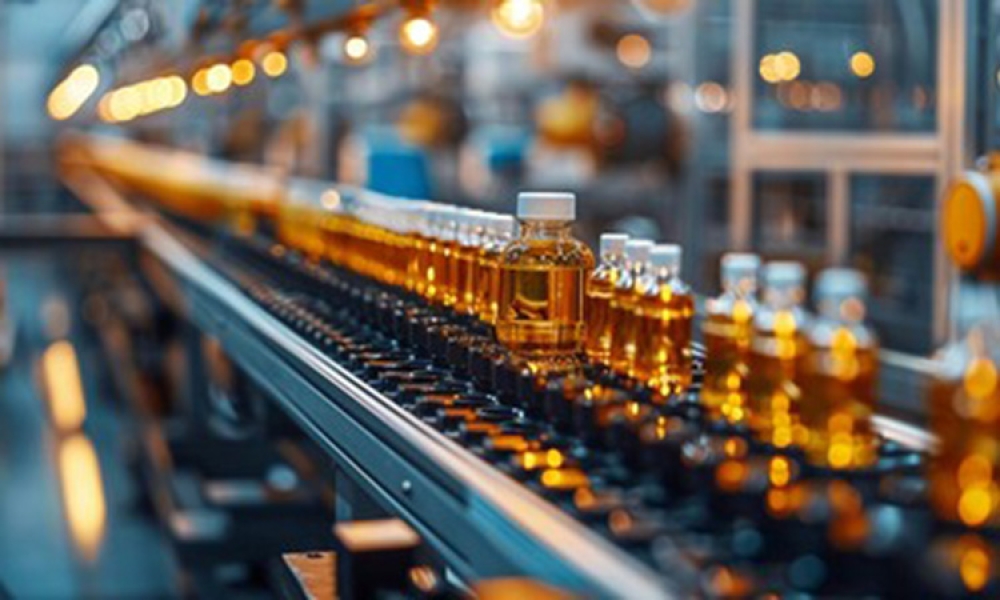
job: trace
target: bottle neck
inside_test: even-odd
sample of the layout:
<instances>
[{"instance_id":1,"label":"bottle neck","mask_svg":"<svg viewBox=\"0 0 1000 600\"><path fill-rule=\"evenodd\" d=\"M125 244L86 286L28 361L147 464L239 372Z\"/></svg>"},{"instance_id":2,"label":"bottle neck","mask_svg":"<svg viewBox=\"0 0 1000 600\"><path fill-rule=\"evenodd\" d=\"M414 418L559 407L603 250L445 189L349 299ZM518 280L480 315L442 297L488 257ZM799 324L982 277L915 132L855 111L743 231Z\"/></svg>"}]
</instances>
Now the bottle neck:
<instances>
[{"instance_id":1,"label":"bottle neck","mask_svg":"<svg viewBox=\"0 0 1000 600\"><path fill-rule=\"evenodd\" d=\"M571 236L572 221L524 220L520 220L521 239L528 239L555 240L569 239Z\"/></svg>"},{"instance_id":2,"label":"bottle neck","mask_svg":"<svg viewBox=\"0 0 1000 600\"><path fill-rule=\"evenodd\" d=\"M608 252L601 255L601 263L619 270L625 268L625 259L623 253L619 252Z\"/></svg>"},{"instance_id":3,"label":"bottle neck","mask_svg":"<svg viewBox=\"0 0 1000 600\"><path fill-rule=\"evenodd\" d=\"M770 308L776 310L788 310L796 307L801 303L803 294L801 286L772 286L764 288L763 298L765 305Z\"/></svg>"},{"instance_id":4,"label":"bottle neck","mask_svg":"<svg viewBox=\"0 0 1000 600\"><path fill-rule=\"evenodd\" d=\"M679 268L675 266L651 266L646 269L646 273L650 274L660 281L665 282L675 278L679 276Z\"/></svg>"},{"instance_id":5,"label":"bottle neck","mask_svg":"<svg viewBox=\"0 0 1000 600\"><path fill-rule=\"evenodd\" d=\"M860 298L853 296L831 296L833 297L820 298L817 303L819 314L825 319L847 325L855 325L863 322L865 315L865 307L864 302Z\"/></svg>"},{"instance_id":6,"label":"bottle neck","mask_svg":"<svg viewBox=\"0 0 1000 600\"><path fill-rule=\"evenodd\" d=\"M757 289L757 281L755 277L750 277L733 275L729 277L724 277L723 282L723 288L725 292L733 296L744 298L747 297L753 297Z\"/></svg>"}]
</instances>

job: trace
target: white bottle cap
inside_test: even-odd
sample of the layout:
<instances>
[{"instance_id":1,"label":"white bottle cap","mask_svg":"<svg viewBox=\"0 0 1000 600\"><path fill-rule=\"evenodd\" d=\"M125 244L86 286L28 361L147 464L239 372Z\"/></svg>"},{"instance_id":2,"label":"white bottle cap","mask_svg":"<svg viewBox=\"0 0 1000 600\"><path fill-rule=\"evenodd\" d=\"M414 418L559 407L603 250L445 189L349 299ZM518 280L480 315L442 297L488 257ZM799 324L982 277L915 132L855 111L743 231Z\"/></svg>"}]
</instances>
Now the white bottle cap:
<instances>
[{"instance_id":1,"label":"white bottle cap","mask_svg":"<svg viewBox=\"0 0 1000 600\"><path fill-rule=\"evenodd\" d=\"M650 252L654 246L653 242L649 240L628 240L625 244L624 250L627 260L633 263L640 262L644 262L648 260Z\"/></svg>"},{"instance_id":2,"label":"white bottle cap","mask_svg":"<svg viewBox=\"0 0 1000 600\"><path fill-rule=\"evenodd\" d=\"M680 246L675 244L660 244L655 246L650 250L649 259L651 265L656 268L679 269L681 262L682 254L682 250Z\"/></svg>"},{"instance_id":3,"label":"white bottle cap","mask_svg":"<svg viewBox=\"0 0 1000 600\"><path fill-rule=\"evenodd\" d=\"M829 268L822 271L817 278L815 285L815 292L818 300L829 298L854 297L860 298L866 296L867 288L864 276L858 270L846 268Z\"/></svg>"},{"instance_id":4,"label":"white bottle cap","mask_svg":"<svg viewBox=\"0 0 1000 600\"><path fill-rule=\"evenodd\" d=\"M599 250L601 255L612 254L620 255L624 253L626 243L629 239L628 234L616 233L605 233L600 236L600 241Z\"/></svg>"},{"instance_id":5,"label":"white bottle cap","mask_svg":"<svg viewBox=\"0 0 1000 600\"><path fill-rule=\"evenodd\" d=\"M767 263L762 272L763 283L767 287L774 287L803 286L805 278L805 272L804 268L800 263L789 261L776 261Z\"/></svg>"},{"instance_id":6,"label":"white bottle cap","mask_svg":"<svg viewBox=\"0 0 1000 600\"><path fill-rule=\"evenodd\" d=\"M564 192L523 192L518 195L517 210L518 219L527 220L571 221L575 219L576 213L576 194Z\"/></svg>"}]
</instances>

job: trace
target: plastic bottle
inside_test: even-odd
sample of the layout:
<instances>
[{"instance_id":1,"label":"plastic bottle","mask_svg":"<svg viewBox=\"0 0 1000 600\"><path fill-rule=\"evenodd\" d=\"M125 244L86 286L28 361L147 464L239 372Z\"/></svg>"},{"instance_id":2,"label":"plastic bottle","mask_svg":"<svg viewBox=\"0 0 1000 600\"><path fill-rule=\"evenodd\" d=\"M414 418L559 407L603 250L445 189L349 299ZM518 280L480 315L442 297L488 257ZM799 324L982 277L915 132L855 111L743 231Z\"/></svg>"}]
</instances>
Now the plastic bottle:
<instances>
[{"instance_id":1,"label":"plastic bottle","mask_svg":"<svg viewBox=\"0 0 1000 600\"><path fill-rule=\"evenodd\" d=\"M587 326L586 351L589 359L596 363L608 365L611 357L612 343L612 330L610 326L610 304L615 285L618 280L625 265L625 245L629 238L627 234L613 233L604 233L600 239L600 263L588 279L586 293L587 300L586 304Z\"/></svg>"},{"instance_id":2,"label":"plastic bottle","mask_svg":"<svg viewBox=\"0 0 1000 600\"><path fill-rule=\"evenodd\" d=\"M750 353L748 387L751 413L750 425L757 440L782 449L803 441L803 433L799 418L799 404L801 393L798 385L797 368L805 349L804 331L808 323L808 315L802 307L805 272L800 264L792 262L773 262L766 265L763 271L763 302L754 319L754 328Z\"/></svg>"},{"instance_id":3,"label":"plastic bottle","mask_svg":"<svg viewBox=\"0 0 1000 600\"><path fill-rule=\"evenodd\" d=\"M937 515L944 519L961 523L968 527L977 527L996 522L998 514L997 497L1000 480L1000 326L994 321L983 321L963 315L959 327L964 330L959 340L941 349L934 357L934 371L929 391L929 428L940 442L929 464L928 476L931 506Z\"/></svg>"},{"instance_id":4,"label":"plastic bottle","mask_svg":"<svg viewBox=\"0 0 1000 600\"><path fill-rule=\"evenodd\" d=\"M870 420L875 408L878 365L878 347L876 335L864 325L866 286L863 276L853 269L827 269L818 276L815 291L818 314L807 334L808 345L800 371L802 379L800 409L801 420L808 436L805 446L807 460L814 465L836 469L856 469L871 466L877 458L877 437Z\"/></svg>"},{"instance_id":5,"label":"plastic bottle","mask_svg":"<svg viewBox=\"0 0 1000 600\"><path fill-rule=\"evenodd\" d=\"M691 289L680 277L682 250L680 246L672 244L654 246L650 253L647 271L638 281L636 287L637 301L635 310L637 322L636 337L635 377L649 385L659 399L664 399L675 393L681 393L691 385L691 331L694 312L694 299Z\"/></svg>"},{"instance_id":6,"label":"plastic bottle","mask_svg":"<svg viewBox=\"0 0 1000 600\"><path fill-rule=\"evenodd\" d=\"M503 251L514 237L516 222L511 215L487 214L485 219L486 225L484 232L484 239L479 251L478 264L476 279L476 311L483 322L493 326L496 322L498 312L500 289L500 261Z\"/></svg>"},{"instance_id":7,"label":"plastic bottle","mask_svg":"<svg viewBox=\"0 0 1000 600\"><path fill-rule=\"evenodd\" d=\"M612 333L611 367L618 373L630 377L634 370L636 346L636 330L635 307L636 300L635 285L645 271L649 253L654 245L650 240L629 240L625 246L625 267L617 281L610 302L610 326Z\"/></svg>"},{"instance_id":8,"label":"plastic bottle","mask_svg":"<svg viewBox=\"0 0 1000 600\"><path fill-rule=\"evenodd\" d=\"M500 263L500 297L496 330L498 340L518 356L528 361L536 370L544 372L574 367L584 341L584 291L587 274L594 268L594 257L587 246L572 236L571 229L575 216L575 195L567 193L538 192L520 194L518 198L518 220L520 224L520 236L504 249Z\"/></svg>"},{"instance_id":9,"label":"plastic bottle","mask_svg":"<svg viewBox=\"0 0 1000 600\"><path fill-rule=\"evenodd\" d=\"M748 395L747 386L749 353L753 329L753 318L758 306L755 297L760 259L755 254L729 253L721 259L721 276L723 293L707 303L703 334L706 352L705 371L700 398L710 420L722 420L735 425L746 424L749 418Z\"/></svg>"}]
</instances>

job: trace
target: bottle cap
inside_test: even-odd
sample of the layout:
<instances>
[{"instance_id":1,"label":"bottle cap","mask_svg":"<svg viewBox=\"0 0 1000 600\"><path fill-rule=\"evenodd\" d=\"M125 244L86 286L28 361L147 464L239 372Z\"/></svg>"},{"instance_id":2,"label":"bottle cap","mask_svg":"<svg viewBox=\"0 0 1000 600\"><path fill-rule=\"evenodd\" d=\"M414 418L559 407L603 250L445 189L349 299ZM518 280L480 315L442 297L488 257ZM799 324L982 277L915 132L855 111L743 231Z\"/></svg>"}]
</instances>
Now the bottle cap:
<instances>
[{"instance_id":1,"label":"bottle cap","mask_svg":"<svg viewBox=\"0 0 1000 600\"><path fill-rule=\"evenodd\" d=\"M572 193L562 192L522 192L518 195L517 210L517 219L530 220L571 221L575 219L576 196Z\"/></svg>"},{"instance_id":2,"label":"bottle cap","mask_svg":"<svg viewBox=\"0 0 1000 600\"><path fill-rule=\"evenodd\" d=\"M655 246L651 240L628 240L625 244L624 250L625 250L626 259L631 262L644 262L648 260L651 249Z\"/></svg>"},{"instance_id":3,"label":"bottle cap","mask_svg":"<svg viewBox=\"0 0 1000 600\"><path fill-rule=\"evenodd\" d=\"M650 250L649 257L649 263L655 268L677 269L681 266L682 250L680 246L675 244L660 244L655 246Z\"/></svg>"},{"instance_id":4,"label":"bottle cap","mask_svg":"<svg viewBox=\"0 0 1000 600\"><path fill-rule=\"evenodd\" d=\"M829 268L823 270L817 278L815 285L815 293L818 300L836 297L863 297L867 291L867 285L864 277L858 270L846 268Z\"/></svg>"},{"instance_id":5,"label":"bottle cap","mask_svg":"<svg viewBox=\"0 0 1000 600\"><path fill-rule=\"evenodd\" d=\"M600 245L599 247L601 255L611 254L615 254L619 255L624 253L625 245L629 238L628 234L614 233L605 233L600 236Z\"/></svg>"},{"instance_id":6,"label":"bottle cap","mask_svg":"<svg viewBox=\"0 0 1000 600\"><path fill-rule=\"evenodd\" d=\"M804 268L800 263L789 261L777 261L767 263L764 267L762 273L762 277L765 287L771 287L803 286L805 278L805 272Z\"/></svg>"}]
</instances>

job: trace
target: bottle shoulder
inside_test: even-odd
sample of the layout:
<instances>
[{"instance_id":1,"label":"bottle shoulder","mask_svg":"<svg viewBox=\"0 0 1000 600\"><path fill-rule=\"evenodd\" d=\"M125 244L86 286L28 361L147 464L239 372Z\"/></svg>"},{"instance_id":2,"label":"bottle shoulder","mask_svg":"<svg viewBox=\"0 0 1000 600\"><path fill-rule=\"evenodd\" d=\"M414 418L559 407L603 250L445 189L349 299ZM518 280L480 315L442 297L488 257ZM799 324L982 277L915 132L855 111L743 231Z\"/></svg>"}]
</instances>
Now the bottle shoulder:
<instances>
[{"instance_id":1,"label":"bottle shoulder","mask_svg":"<svg viewBox=\"0 0 1000 600\"><path fill-rule=\"evenodd\" d=\"M848 324L825 318L819 317L812 322L807 336L813 346L822 347L831 347L838 335L850 334L857 348L876 348L878 344L878 338L873 330L861 323L854 323Z\"/></svg>"},{"instance_id":2,"label":"bottle shoulder","mask_svg":"<svg viewBox=\"0 0 1000 600\"><path fill-rule=\"evenodd\" d=\"M516 264L524 266L565 266L582 267L589 271L594 270L595 264L595 259L589 247L579 240L569 238L556 240L528 240L522 239L514 240L505 247L502 253L501 260L503 264Z\"/></svg>"}]
</instances>

